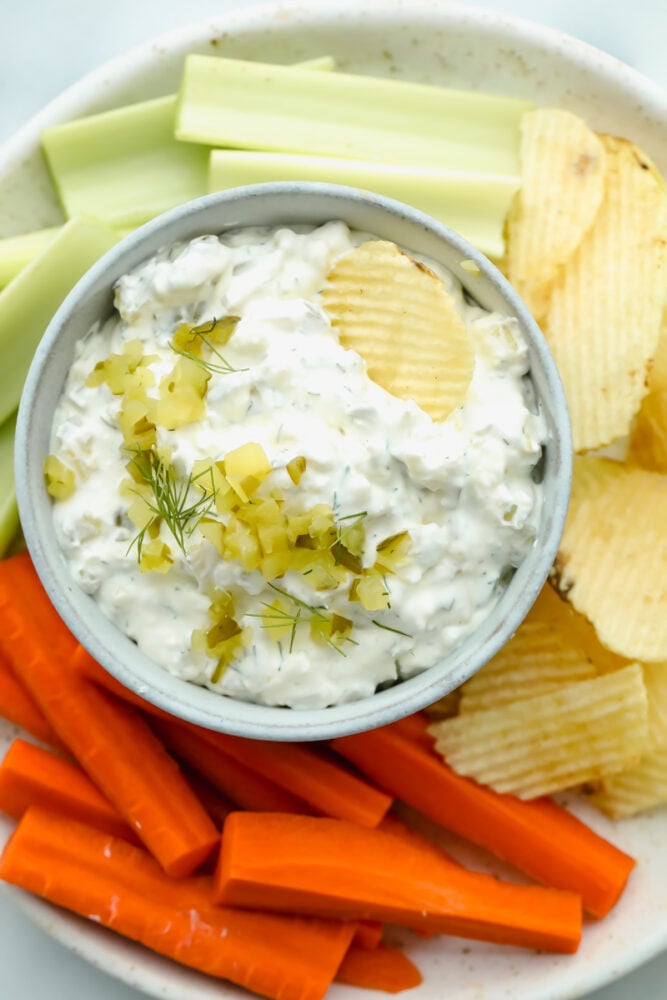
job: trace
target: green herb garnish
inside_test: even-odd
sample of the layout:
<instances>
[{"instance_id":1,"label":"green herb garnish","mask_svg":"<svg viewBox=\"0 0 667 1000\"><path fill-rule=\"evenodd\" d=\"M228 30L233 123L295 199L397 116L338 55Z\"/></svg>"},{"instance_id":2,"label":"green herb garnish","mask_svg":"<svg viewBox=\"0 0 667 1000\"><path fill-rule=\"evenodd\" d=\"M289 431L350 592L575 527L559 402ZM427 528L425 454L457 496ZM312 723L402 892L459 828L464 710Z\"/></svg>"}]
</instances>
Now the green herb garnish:
<instances>
[{"instance_id":1,"label":"green herb garnish","mask_svg":"<svg viewBox=\"0 0 667 1000\"><path fill-rule=\"evenodd\" d=\"M172 350L177 354L195 363L210 373L228 374L248 370L234 368L217 349L213 341L223 345L230 339L241 317L231 315L220 318L215 318L207 323L188 328L185 324L178 328L170 345ZM206 359L201 356L202 345L206 347L217 360Z\"/></svg>"},{"instance_id":2,"label":"green herb garnish","mask_svg":"<svg viewBox=\"0 0 667 1000\"><path fill-rule=\"evenodd\" d=\"M131 464L136 472L135 479L149 486L153 497L143 497L147 506L159 520L164 521L184 555L186 537L192 534L200 520L210 512L215 503L216 493L214 488L191 502L190 493L197 480L208 474L209 469L194 478L191 473L186 477L180 476L173 466L163 461L155 449L144 451L136 449ZM128 551L136 544L139 561L145 536L153 524L153 519L140 530L130 544Z\"/></svg>"}]
</instances>

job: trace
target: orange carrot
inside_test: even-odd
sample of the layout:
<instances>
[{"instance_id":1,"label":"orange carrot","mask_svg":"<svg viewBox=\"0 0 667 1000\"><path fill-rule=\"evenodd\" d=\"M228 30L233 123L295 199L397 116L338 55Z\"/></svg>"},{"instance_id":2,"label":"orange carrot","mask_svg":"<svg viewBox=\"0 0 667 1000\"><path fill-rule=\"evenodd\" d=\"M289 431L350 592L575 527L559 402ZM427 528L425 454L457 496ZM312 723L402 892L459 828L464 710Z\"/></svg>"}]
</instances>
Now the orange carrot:
<instances>
[{"instance_id":1,"label":"orange carrot","mask_svg":"<svg viewBox=\"0 0 667 1000\"><path fill-rule=\"evenodd\" d=\"M181 762L181 768L188 783L211 818L218 830L222 830L227 816L238 808L236 804L220 792L193 768Z\"/></svg>"},{"instance_id":2,"label":"orange carrot","mask_svg":"<svg viewBox=\"0 0 667 1000\"><path fill-rule=\"evenodd\" d=\"M635 863L633 859L598 835L572 815L550 800L522 801L512 796L499 794L455 773L431 750L425 749L421 742L406 738L398 728L390 726L333 741L332 747L378 784L446 828L489 850L542 883L579 894L587 911L598 917L604 916L618 900Z\"/></svg>"},{"instance_id":3,"label":"orange carrot","mask_svg":"<svg viewBox=\"0 0 667 1000\"><path fill-rule=\"evenodd\" d=\"M202 738L277 785L302 799L317 812L335 818L345 819L366 827L376 827L392 805L393 799L312 748L297 744L256 741L201 729Z\"/></svg>"},{"instance_id":4,"label":"orange carrot","mask_svg":"<svg viewBox=\"0 0 667 1000\"><path fill-rule=\"evenodd\" d=\"M396 993L419 986L423 981L418 969L400 950L381 944L374 950L370 951L353 945L349 949L336 974L336 982L392 993Z\"/></svg>"},{"instance_id":5,"label":"orange carrot","mask_svg":"<svg viewBox=\"0 0 667 1000\"><path fill-rule=\"evenodd\" d=\"M0 653L0 716L17 726L25 730L45 743L55 746L61 743L52 728L25 688L17 678L5 656Z\"/></svg>"},{"instance_id":6,"label":"orange carrot","mask_svg":"<svg viewBox=\"0 0 667 1000\"><path fill-rule=\"evenodd\" d=\"M63 668L61 657L69 641L62 634L64 628L31 567L20 556L0 563L0 612L4 619L0 645L11 664L58 735L91 778L121 814L169 874L179 877L191 873L216 849L219 834L178 767L137 711L81 678L75 672Z\"/></svg>"},{"instance_id":7,"label":"orange carrot","mask_svg":"<svg viewBox=\"0 0 667 1000\"><path fill-rule=\"evenodd\" d=\"M179 751L173 741L177 738L174 726L177 721L156 707L124 688L79 647L73 658L74 667L87 677L165 723L167 728L160 730L160 735L168 744L218 788L243 807L254 810L312 812L350 820L366 826L376 826L391 806L392 799L317 751L302 745L250 740L211 731L179 722L181 729L178 739L184 747L183 726L198 742L197 752L192 743L187 750ZM223 752L227 762L222 769L222 776L215 780L211 768L216 758L205 755L201 748L203 740L217 753ZM251 788L248 776L251 771L260 779L264 794L259 798L249 791L240 799L239 794L242 787ZM276 793L281 789L289 798L291 805L276 800ZM230 757L244 770L231 770ZM198 752L201 765L191 755Z\"/></svg>"},{"instance_id":8,"label":"orange carrot","mask_svg":"<svg viewBox=\"0 0 667 1000\"><path fill-rule=\"evenodd\" d=\"M309 813L313 811L375 827L392 804L391 798L316 751L306 746L249 740L203 729L175 719L126 689L94 661L80 646L73 658L74 667L88 678L132 704L140 707L158 720L159 734L176 755L186 760L219 789L244 808L253 810ZM205 742L210 747L209 753L204 748Z\"/></svg>"},{"instance_id":9,"label":"orange carrot","mask_svg":"<svg viewBox=\"0 0 667 1000\"><path fill-rule=\"evenodd\" d=\"M406 738L418 743L429 750L433 749L433 739L428 732L427 728L430 723L430 721L426 715L420 712L403 718L392 724L392 728L397 731Z\"/></svg>"},{"instance_id":10,"label":"orange carrot","mask_svg":"<svg viewBox=\"0 0 667 1000\"><path fill-rule=\"evenodd\" d=\"M168 722L176 721L176 717L161 709L124 686L112 675L107 671L81 646L77 645L69 662L70 666L82 677L90 681L129 704L150 715Z\"/></svg>"},{"instance_id":11,"label":"orange carrot","mask_svg":"<svg viewBox=\"0 0 667 1000\"><path fill-rule=\"evenodd\" d=\"M18 614L23 613L26 631L40 632L42 626L47 630L41 637L42 641L47 644L52 655L67 662L78 646L78 642L69 630L53 607L40 582L28 553L24 552L0 562L0 609L14 608ZM4 646L5 655L17 673L12 656ZM1 633L2 638L11 640L9 636Z\"/></svg>"},{"instance_id":12,"label":"orange carrot","mask_svg":"<svg viewBox=\"0 0 667 1000\"><path fill-rule=\"evenodd\" d=\"M165 745L175 756L184 760L216 788L242 808L258 812L298 812L307 813L311 811L307 805L286 791L207 741L204 731L192 726L173 721L165 722L153 718L151 725Z\"/></svg>"},{"instance_id":13,"label":"orange carrot","mask_svg":"<svg viewBox=\"0 0 667 1000\"><path fill-rule=\"evenodd\" d=\"M333 979L354 934L354 925L231 910L212 906L209 897L209 880L200 876L176 881L167 877L144 850L47 811L30 808L10 840L0 861L0 878L106 926L166 956L209 975L226 979L275 1000L321 1000Z\"/></svg>"},{"instance_id":14,"label":"orange carrot","mask_svg":"<svg viewBox=\"0 0 667 1000\"><path fill-rule=\"evenodd\" d=\"M373 950L377 948L381 941L383 933L383 925L379 921L363 920L359 920L357 924L353 940L354 947L366 950Z\"/></svg>"},{"instance_id":15,"label":"orange carrot","mask_svg":"<svg viewBox=\"0 0 667 1000\"><path fill-rule=\"evenodd\" d=\"M214 898L224 905L273 910L349 920L370 919L474 939L567 953L576 952L581 936L581 901L575 894L538 886L520 886L446 862L442 864L390 833L334 819L283 814L231 813L226 822L219 861L214 878Z\"/></svg>"},{"instance_id":16,"label":"orange carrot","mask_svg":"<svg viewBox=\"0 0 667 1000\"><path fill-rule=\"evenodd\" d=\"M11 745L0 765L0 809L18 820L33 805L60 813L88 824L97 829L136 843L135 835L116 810L77 765L21 739L15 739Z\"/></svg>"}]
</instances>

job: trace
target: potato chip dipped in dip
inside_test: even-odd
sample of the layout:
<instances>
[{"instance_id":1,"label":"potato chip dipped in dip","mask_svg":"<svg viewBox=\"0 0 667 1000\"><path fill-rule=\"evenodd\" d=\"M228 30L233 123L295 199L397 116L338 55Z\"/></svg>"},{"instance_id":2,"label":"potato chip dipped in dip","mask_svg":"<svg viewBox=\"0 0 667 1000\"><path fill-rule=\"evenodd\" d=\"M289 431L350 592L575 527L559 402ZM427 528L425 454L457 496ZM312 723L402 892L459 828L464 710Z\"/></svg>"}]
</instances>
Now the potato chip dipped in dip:
<instances>
[{"instance_id":1,"label":"potato chip dipped in dip","mask_svg":"<svg viewBox=\"0 0 667 1000\"><path fill-rule=\"evenodd\" d=\"M534 474L547 433L528 378L528 352L515 319L481 310L443 269L334 221L317 228L245 229L170 247L116 282L116 314L81 341L55 416L46 473L57 535L75 581L146 654L174 675L240 700L299 709L320 708L371 696L378 688L431 667L481 623L498 600L511 573L534 545L543 492Z\"/></svg>"}]
</instances>

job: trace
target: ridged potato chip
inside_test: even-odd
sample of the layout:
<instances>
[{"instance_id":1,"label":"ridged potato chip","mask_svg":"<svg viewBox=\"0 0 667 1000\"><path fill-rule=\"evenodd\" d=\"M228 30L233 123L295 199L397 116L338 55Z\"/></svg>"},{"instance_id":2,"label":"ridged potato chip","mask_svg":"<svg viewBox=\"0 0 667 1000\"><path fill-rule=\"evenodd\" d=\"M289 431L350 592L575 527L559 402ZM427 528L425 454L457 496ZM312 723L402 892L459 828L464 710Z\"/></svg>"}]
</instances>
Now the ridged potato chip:
<instances>
[{"instance_id":1,"label":"ridged potato chip","mask_svg":"<svg viewBox=\"0 0 667 1000\"><path fill-rule=\"evenodd\" d=\"M637 763L646 748L648 735L647 698L641 665L633 664L613 673L569 685L556 691L496 709L462 714L455 718L432 724L429 729L436 740L436 749L454 770L504 793L512 793L524 799L530 799L622 771Z\"/></svg>"},{"instance_id":2,"label":"ridged potato chip","mask_svg":"<svg viewBox=\"0 0 667 1000\"><path fill-rule=\"evenodd\" d=\"M438 276L388 241L368 241L343 256L333 266L321 295L323 306L345 347L357 351L366 361L369 377L395 396L413 400L436 421L443 421L463 400L473 374L474 352L465 326L454 299Z\"/></svg>"},{"instance_id":3,"label":"ridged potato chip","mask_svg":"<svg viewBox=\"0 0 667 1000\"><path fill-rule=\"evenodd\" d=\"M656 392L667 392L667 307L662 316L661 330L656 351L649 374L648 381L648 385L649 391Z\"/></svg>"},{"instance_id":4,"label":"ridged potato chip","mask_svg":"<svg viewBox=\"0 0 667 1000\"><path fill-rule=\"evenodd\" d=\"M547 583L526 618L515 634L497 654L461 688L460 712L480 711L510 705L519 700L538 696L558 689L568 684L598 676L596 668L586 653L574 610Z\"/></svg>"},{"instance_id":5,"label":"ridged potato chip","mask_svg":"<svg viewBox=\"0 0 667 1000\"><path fill-rule=\"evenodd\" d=\"M579 452L599 448L627 435L646 391L646 379L657 347L667 284L667 191L651 164L631 142L603 135L607 168L604 198L591 227L555 285L545 319L545 332L563 381L570 410L575 450Z\"/></svg>"},{"instance_id":6,"label":"ridged potato chip","mask_svg":"<svg viewBox=\"0 0 667 1000\"><path fill-rule=\"evenodd\" d=\"M590 801L613 819L626 818L661 804L667 803L667 747L645 755L636 766L602 781L598 790L590 797Z\"/></svg>"},{"instance_id":7,"label":"ridged potato chip","mask_svg":"<svg viewBox=\"0 0 667 1000\"><path fill-rule=\"evenodd\" d=\"M645 469L667 474L667 390L649 391L644 398L633 428L628 450L627 461Z\"/></svg>"},{"instance_id":8,"label":"ridged potato chip","mask_svg":"<svg viewBox=\"0 0 667 1000\"><path fill-rule=\"evenodd\" d=\"M429 718L437 721L454 717L458 714L460 706L461 692L461 688L457 688L426 708L426 712Z\"/></svg>"},{"instance_id":9,"label":"ridged potato chip","mask_svg":"<svg viewBox=\"0 0 667 1000\"><path fill-rule=\"evenodd\" d=\"M603 144L581 118L565 110L543 108L524 113L521 125L521 185L508 220L507 259L508 277L537 320L541 320L546 313L551 290L554 282L594 221L603 198L605 183L606 159Z\"/></svg>"},{"instance_id":10,"label":"ridged potato chip","mask_svg":"<svg viewBox=\"0 0 667 1000\"><path fill-rule=\"evenodd\" d=\"M649 744L650 749L658 749L667 745L667 663L643 664L644 680L647 692L648 706Z\"/></svg>"},{"instance_id":11,"label":"ridged potato chip","mask_svg":"<svg viewBox=\"0 0 667 1000\"><path fill-rule=\"evenodd\" d=\"M577 610L590 620L604 646L621 656L649 662L667 661L667 476L601 458L586 457L575 460L570 508L555 566L558 587Z\"/></svg>"}]
</instances>

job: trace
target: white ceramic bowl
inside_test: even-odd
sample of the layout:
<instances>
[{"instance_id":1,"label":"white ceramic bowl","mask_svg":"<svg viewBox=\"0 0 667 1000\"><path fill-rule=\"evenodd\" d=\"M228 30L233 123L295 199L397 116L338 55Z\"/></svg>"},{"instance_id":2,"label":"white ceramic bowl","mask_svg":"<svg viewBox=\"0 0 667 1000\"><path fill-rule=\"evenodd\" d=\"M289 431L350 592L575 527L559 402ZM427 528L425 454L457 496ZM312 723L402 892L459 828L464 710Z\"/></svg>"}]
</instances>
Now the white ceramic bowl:
<instances>
[{"instance_id":1,"label":"white ceramic bowl","mask_svg":"<svg viewBox=\"0 0 667 1000\"><path fill-rule=\"evenodd\" d=\"M489 11L431 0L297 0L269 7L251 8L185 28L135 50L86 77L33 119L0 151L0 234L6 235L61 221L38 148L39 131L47 125L124 103L175 91L184 54L195 51L286 62L330 52L345 69L515 95L579 112L596 128L624 134L641 144L667 172L667 95L615 59L555 31ZM575 801L574 812L637 859L638 866L618 907L604 921L588 923L580 950L576 956L535 955L508 948L440 938L425 942L406 935L407 950L423 972L425 983L410 995L417 1000L441 1000L445 995L460 1000L572 1000L619 978L667 947L667 855L667 815L664 810L615 824ZM21 893L10 893L42 928L94 965L151 996L173 1000L243 1000L247 993L185 970L97 927ZM449 849L465 863L507 876L505 867L452 838L444 838ZM369 992L334 985L329 1000L371 1000ZM0 723L0 752L15 734L9 725ZM0 846L11 830L11 823L0 815Z\"/></svg>"},{"instance_id":2,"label":"white ceramic bowl","mask_svg":"<svg viewBox=\"0 0 667 1000\"><path fill-rule=\"evenodd\" d=\"M66 624L93 657L127 687L171 714L206 727L257 739L322 740L387 724L426 706L467 680L507 641L527 614L549 573L564 525L569 496L572 456L566 403L557 370L541 332L503 275L466 241L431 218L398 202L334 184L276 183L234 189L192 201L152 221L114 247L76 284L54 317L37 350L26 381L18 417L15 450L16 491L23 530L38 575ZM322 709L294 710L239 701L177 678L152 661L102 613L97 602L74 583L54 534L52 503L45 489L43 467L49 451L54 412L74 357L75 347L95 323L112 315L114 282L166 246L209 233L219 234L245 226L319 224L339 218L353 229L393 241L448 268L484 309L516 316L529 349L531 379L547 424L548 440L543 452L543 502L536 540L484 622L436 665L358 701ZM473 276L460 265L472 259L479 269Z\"/></svg>"}]
</instances>

